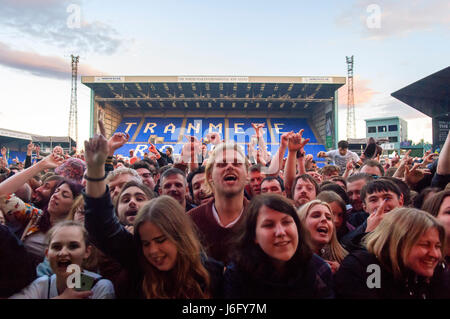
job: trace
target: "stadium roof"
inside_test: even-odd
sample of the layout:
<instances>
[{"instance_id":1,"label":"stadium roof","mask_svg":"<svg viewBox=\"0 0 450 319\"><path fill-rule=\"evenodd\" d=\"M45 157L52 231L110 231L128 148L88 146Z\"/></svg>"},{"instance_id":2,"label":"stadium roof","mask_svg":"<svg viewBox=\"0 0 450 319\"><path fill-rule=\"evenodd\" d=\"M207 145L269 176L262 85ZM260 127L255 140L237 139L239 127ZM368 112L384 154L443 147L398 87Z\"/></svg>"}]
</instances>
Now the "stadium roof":
<instances>
[{"instance_id":1,"label":"stadium roof","mask_svg":"<svg viewBox=\"0 0 450 319\"><path fill-rule=\"evenodd\" d=\"M373 121L387 120L398 119L400 119L398 120L403 119L397 116L394 116L390 117L383 117L375 118L365 119L366 122Z\"/></svg>"},{"instance_id":2,"label":"stadium roof","mask_svg":"<svg viewBox=\"0 0 450 319\"><path fill-rule=\"evenodd\" d=\"M306 108L314 103L329 102L334 100L336 90L346 83L346 77L310 76L162 76L83 76L82 83L95 91L95 102L106 102L116 107L130 109L206 109L210 108L231 109L237 108L260 109Z\"/></svg>"},{"instance_id":3,"label":"stadium roof","mask_svg":"<svg viewBox=\"0 0 450 319\"><path fill-rule=\"evenodd\" d=\"M431 117L448 116L450 107L450 67L448 67L439 71L413 83L391 94L392 96L414 108Z\"/></svg>"},{"instance_id":4,"label":"stadium roof","mask_svg":"<svg viewBox=\"0 0 450 319\"><path fill-rule=\"evenodd\" d=\"M75 143L73 139L70 141L68 136L44 136L27 133L23 132L0 128L0 138L22 139L28 141L32 140L34 142L38 142L45 143L43 142L52 143L71 143L75 145Z\"/></svg>"}]
</instances>

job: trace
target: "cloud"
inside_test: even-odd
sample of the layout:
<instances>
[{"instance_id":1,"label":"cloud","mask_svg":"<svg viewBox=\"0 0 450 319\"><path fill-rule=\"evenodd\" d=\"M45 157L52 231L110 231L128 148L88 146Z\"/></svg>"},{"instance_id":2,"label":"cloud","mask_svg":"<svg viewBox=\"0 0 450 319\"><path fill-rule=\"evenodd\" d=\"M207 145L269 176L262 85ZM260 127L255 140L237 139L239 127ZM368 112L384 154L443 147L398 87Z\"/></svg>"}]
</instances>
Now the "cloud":
<instances>
[{"instance_id":1,"label":"cloud","mask_svg":"<svg viewBox=\"0 0 450 319\"><path fill-rule=\"evenodd\" d=\"M356 75L353 80L354 100L355 107L358 107L367 103L371 101L374 95L380 93L370 88L370 80L363 79ZM340 107L347 107L348 91L348 83L341 87L338 91L338 101Z\"/></svg>"},{"instance_id":2,"label":"cloud","mask_svg":"<svg viewBox=\"0 0 450 319\"><path fill-rule=\"evenodd\" d=\"M70 61L57 56L46 56L31 52L20 51L12 49L7 45L0 42L0 65L19 70L25 71L34 75L59 79L68 79L71 75L71 68ZM84 64L81 62L79 65L78 74L83 75L105 75L105 73Z\"/></svg>"},{"instance_id":3,"label":"cloud","mask_svg":"<svg viewBox=\"0 0 450 319\"><path fill-rule=\"evenodd\" d=\"M429 30L442 27L446 29L450 29L450 16L448 13L450 10L450 2L447 0L403 0L399 1L385 0L358 0L352 7L345 10L336 18L335 22L337 26L352 28L359 25L362 37L369 39L382 39L397 36L404 36L416 31ZM375 26L374 22L378 13L380 18L379 28L375 27L369 27L370 25ZM369 7L374 4L377 7Z\"/></svg>"},{"instance_id":4,"label":"cloud","mask_svg":"<svg viewBox=\"0 0 450 319\"><path fill-rule=\"evenodd\" d=\"M113 27L98 21L89 22L83 19L83 10L82 1L78 0L62 0L58 1L54 0L0 0L0 27L11 32L15 32L22 36L29 36L34 40L39 41L62 48L73 48L78 53L86 54L90 52L105 54L115 54L124 41Z\"/></svg>"}]
</instances>

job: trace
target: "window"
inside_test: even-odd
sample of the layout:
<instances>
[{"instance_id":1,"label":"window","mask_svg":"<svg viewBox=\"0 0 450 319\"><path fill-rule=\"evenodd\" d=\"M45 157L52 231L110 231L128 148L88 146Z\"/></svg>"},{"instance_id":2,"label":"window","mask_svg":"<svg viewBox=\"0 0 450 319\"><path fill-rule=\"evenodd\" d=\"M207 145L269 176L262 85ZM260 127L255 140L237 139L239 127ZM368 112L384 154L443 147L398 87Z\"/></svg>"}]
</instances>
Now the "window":
<instances>
[{"instance_id":1,"label":"window","mask_svg":"<svg viewBox=\"0 0 450 319\"><path fill-rule=\"evenodd\" d=\"M378 126L378 132L386 132L387 131L387 127L385 126Z\"/></svg>"},{"instance_id":2,"label":"window","mask_svg":"<svg viewBox=\"0 0 450 319\"><path fill-rule=\"evenodd\" d=\"M398 142L398 137L396 136L392 136L388 138L390 143L397 142Z\"/></svg>"},{"instance_id":3,"label":"window","mask_svg":"<svg viewBox=\"0 0 450 319\"><path fill-rule=\"evenodd\" d=\"M398 126L396 125L389 125L388 127L389 131L397 131L398 130Z\"/></svg>"},{"instance_id":4,"label":"window","mask_svg":"<svg viewBox=\"0 0 450 319\"><path fill-rule=\"evenodd\" d=\"M368 127L368 133L376 133L376 127L374 126L370 127Z\"/></svg>"}]
</instances>

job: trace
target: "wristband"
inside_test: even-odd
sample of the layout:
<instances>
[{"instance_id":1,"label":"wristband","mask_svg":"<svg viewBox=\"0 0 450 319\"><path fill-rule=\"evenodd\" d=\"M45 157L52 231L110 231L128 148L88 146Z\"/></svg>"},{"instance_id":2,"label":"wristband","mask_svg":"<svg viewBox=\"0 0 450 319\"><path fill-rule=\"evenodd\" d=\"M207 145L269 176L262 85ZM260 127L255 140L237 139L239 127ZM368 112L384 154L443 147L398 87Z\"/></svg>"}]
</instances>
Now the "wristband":
<instances>
[{"instance_id":1,"label":"wristband","mask_svg":"<svg viewBox=\"0 0 450 319\"><path fill-rule=\"evenodd\" d=\"M84 178L85 180L94 182L101 181L105 180L108 174L106 171L105 174L103 177L99 178L93 178L89 177L85 174L84 173Z\"/></svg>"},{"instance_id":2,"label":"wristband","mask_svg":"<svg viewBox=\"0 0 450 319\"><path fill-rule=\"evenodd\" d=\"M296 154L296 157L299 158L306 156L305 155L305 151L298 150Z\"/></svg>"}]
</instances>

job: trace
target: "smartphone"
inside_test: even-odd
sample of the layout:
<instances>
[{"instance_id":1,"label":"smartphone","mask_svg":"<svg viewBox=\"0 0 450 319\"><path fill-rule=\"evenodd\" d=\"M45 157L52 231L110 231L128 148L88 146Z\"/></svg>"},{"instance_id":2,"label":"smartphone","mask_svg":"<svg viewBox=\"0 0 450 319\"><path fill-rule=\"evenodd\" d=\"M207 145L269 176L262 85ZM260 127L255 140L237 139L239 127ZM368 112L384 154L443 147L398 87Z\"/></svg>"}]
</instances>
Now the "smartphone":
<instances>
[{"instance_id":1,"label":"smartphone","mask_svg":"<svg viewBox=\"0 0 450 319\"><path fill-rule=\"evenodd\" d=\"M156 137L155 136L151 136L149 139L149 143L151 144L155 144Z\"/></svg>"},{"instance_id":2,"label":"smartphone","mask_svg":"<svg viewBox=\"0 0 450 319\"><path fill-rule=\"evenodd\" d=\"M76 291L87 291L91 290L94 285L96 279L86 274L82 273L81 272L80 278L81 276L80 281L81 287L79 288L75 288Z\"/></svg>"}]
</instances>

